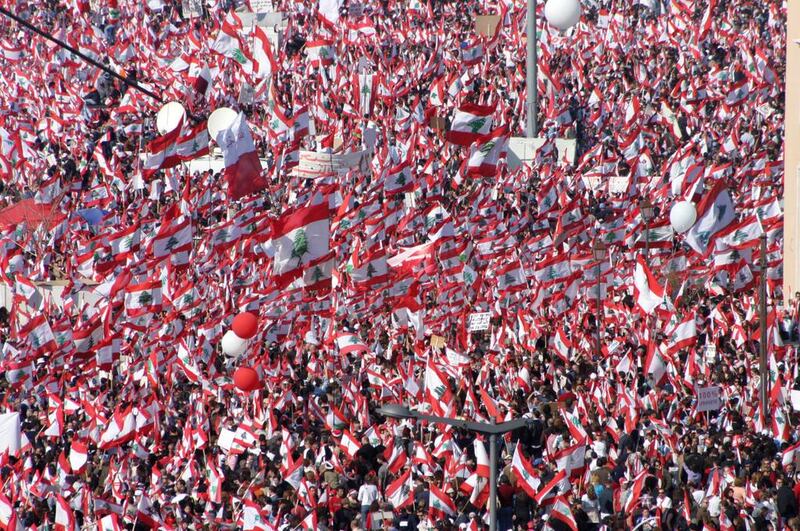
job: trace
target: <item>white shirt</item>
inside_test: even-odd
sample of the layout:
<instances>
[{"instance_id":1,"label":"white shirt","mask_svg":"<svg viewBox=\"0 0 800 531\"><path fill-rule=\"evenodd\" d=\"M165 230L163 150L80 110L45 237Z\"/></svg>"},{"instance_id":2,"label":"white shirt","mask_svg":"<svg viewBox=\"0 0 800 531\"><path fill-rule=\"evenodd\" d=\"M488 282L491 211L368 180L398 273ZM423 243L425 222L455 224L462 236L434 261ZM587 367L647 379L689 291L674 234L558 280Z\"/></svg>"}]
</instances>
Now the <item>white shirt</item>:
<instances>
[{"instance_id":1,"label":"white shirt","mask_svg":"<svg viewBox=\"0 0 800 531\"><path fill-rule=\"evenodd\" d=\"M362 506L369 506L378 499L379 493L378 488L374 485L369 484L365 484L360 486L358 493L358 500Z\"/></svg>"}]
</instances>

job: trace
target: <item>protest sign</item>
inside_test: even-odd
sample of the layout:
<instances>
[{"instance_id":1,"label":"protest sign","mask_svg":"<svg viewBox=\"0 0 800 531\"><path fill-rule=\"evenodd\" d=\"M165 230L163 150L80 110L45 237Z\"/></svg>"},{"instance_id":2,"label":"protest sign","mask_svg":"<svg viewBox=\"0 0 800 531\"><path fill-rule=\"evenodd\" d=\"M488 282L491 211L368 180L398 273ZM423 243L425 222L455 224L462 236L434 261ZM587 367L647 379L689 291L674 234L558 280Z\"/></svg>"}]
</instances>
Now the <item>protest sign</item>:
<instances>
[{"instance_id":1,"label":"protest sign","mask_svg":"<svg viewBox=\"0 0 800 531\"><path fill-rule=\"evenodd\" d=\"M696 392L697 403L696 408L697 412L714 411L720 409L722 404L721 389L719 386L710 386L706 387L698 388Z\"/></svg>"},{"instance_id":2,"label":"protest sign","mask_svg":"<svg viewBox=\"0 0 800 531\"><path fill-rule=\"evenodd\" d=\"M490 312L483 312L481 313L473 313L468 316L468 331L470 332L483 331L489 329L490 319Z\"/></svg>"}]
</instances>

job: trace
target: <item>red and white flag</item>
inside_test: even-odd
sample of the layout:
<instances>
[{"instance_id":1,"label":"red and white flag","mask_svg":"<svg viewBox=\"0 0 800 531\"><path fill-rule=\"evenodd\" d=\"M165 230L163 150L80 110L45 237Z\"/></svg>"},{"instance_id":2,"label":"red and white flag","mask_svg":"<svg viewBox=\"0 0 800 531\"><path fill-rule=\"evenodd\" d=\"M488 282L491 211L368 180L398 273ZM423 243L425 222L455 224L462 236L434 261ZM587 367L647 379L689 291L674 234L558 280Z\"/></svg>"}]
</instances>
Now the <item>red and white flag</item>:
<instances>
[{"instance_id":1,"label":"red and white flag","mask_svg":"<svg viewBox=\"0 0 800 531\"><path fill-rule=\"evenodd\" d=\"M732 199L728 190L725 186L725 181L721 180L703 197L697 207L697 221L686 234L686 243L699 254L704 255L714 247L710 245L715 240L718 234L735 220L736 216Z\"/></svg>"},{"instance_id":2,"label":"red and white flag","mask_svg":"<svg viewBox=\"0 0 800 531\"><path fill-rule=\"evenodd\" d=\"M512 471L518 480L517 486L521 488L532 498L536 496L541 482L540 475L530 463L522 455L519 441L517 443L511 465Z\"/></svg>"},{"instance_id":3,"label":"red and white flag","mask_svg":"<svg viewBox=\"0 0 800 531\"><path fill-rule=\"evenodd\" d=\"M324 200L318 203L288 211L272 223L272 238L268 243L267 248L273 259L273 267L272 272L274 284L279 288L284 287L302 275L303 270L312 262L325 256L329 252L330 228L330 210L328 201Z\"/></svg>"},{"instance_id":4,"label":"red and white flag","mask_svg":"<svg viewBox=\"0 0 800 531\"><path fill-rule=\"evenodd\" d=\"M398 510L410 504L414 501L413 492L413 481L411 475L411 469L409 468L400 476L387 487L385 494L386 500L391 503L394 510Z\"/></svg>"},{"instance_id":5,"label":"red and white flag","mask_svg":"<svg viewBox=\"0 0 800 531\"><path fill-rule=\"evenodd\" d=\"M495 106L484 106L471 103L465 103L456 112L449 130L446 134L447 140L452 143L465 146L470 145L481 137L489 134L492 129L492 115L495 111Z\"/></svg>"},{"instance_id":6,"label":"red and white flag","mask_svg":"<svg viewBox=\"0 0 800 531\"><path fill-rule=\"evenodd\" d=\"M219 132L215 140L223 152L225 167L225 176L228 184L229 194L233 200L237 200L245 196L263 190L268 186L266 180L261 174L262 169L251 133L244 115L241 111L230 127Z\"/></svg>"},{"instance_id":7,"label":"red and white flag","mask_svg":"<svg viewBox=\"0 0 800 531\"><path fill-rule=\"evenodd\" d=\"M497 174L499 162L506 156L509 136L506 126L495 129L487 136L479 139L474 146L467 165L468 173L472 175L488 176L493 176Z\"/></svg>"},{"instance_id":8,"label":"red and white flag","mask_svg":"<svg viewBox=\"0 0 800 531\"><path fill-rule=\"evenodd\" d=\"M432 511L437 511L452 516L456 514L457 509L453 501L448 495L433 484L430 484L429 497L429 509Z\"/></svg>"},{"instance_id":9,"label":"red and white flag","mask_svg":"<svg viewBox=\"0 0 800 531\"><path fill-rule=\"evenodd\" d=\"M56 494L55 528L58 531L76 531L76 520L68 502L59 494Z\"/></svg>"},{"instance_id":10,"label":"red and white flag","mask_svg":"<svg viewBox=\"0 0 800 531\"><path fill-rule=\"evenodd\" d=\"M634 274L634 286L635 298L638 306L647 314L651 314L664 301L664 288L660 286L651 272L645 263L643 257L639 256L637 259Z\"/></svg>"},{"instance_id":11,"label":"red and white flag","mask_svg":"<svg viewBox=\"0 0 800 531\"><path fill-rule=\"evenodd\" d=\"M88 461L88 445L82 441L73 438L70 449L69 458L69 462L73 473L80 474Z\"/></svg>"},{"instance_id":12,"label":"red and white flag","mask_svg":"<svg viewBox=\"0 0 800 531\"><path fill-rule=\"evenodd\" d=\"M278 69L278 65L274 57L269 40L265 30L260 26L256 25L254 28L254 37L253 58L255 65L254 76L258 78L264 78L269 76Z\"/></svg>"}]
</instances>

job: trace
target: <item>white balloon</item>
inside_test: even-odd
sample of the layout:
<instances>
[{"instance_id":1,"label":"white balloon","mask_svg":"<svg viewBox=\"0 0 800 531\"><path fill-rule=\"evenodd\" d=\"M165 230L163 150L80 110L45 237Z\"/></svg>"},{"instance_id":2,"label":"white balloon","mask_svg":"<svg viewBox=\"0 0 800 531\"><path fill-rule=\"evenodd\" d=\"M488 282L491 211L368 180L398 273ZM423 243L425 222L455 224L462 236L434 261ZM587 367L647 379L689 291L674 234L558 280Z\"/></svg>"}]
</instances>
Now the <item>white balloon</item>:
<instances>
[{"instance_id":1,"label":"white balloon","mask_svg":"<svg viewBox=\"0 0 800 531\"><path fill-rule=\"evenodd\" d=\"M221 341L222 350L227 355L233 357L239 357L244 353L247 347L247 340L236 335L233 330L229 330L224 335Z\"/></svg>"},{"instance_id":2,"label":"white balloon","mask_svg":"<svg viewBox=\"0 0 800 531\"><path fill-rule=\"evenodd\" d=\"M170 101L160 108L156 116L156 128L160 134L165 134L175 129L179 124L181 119L185 117L186 114L185 109L179 102L174 101Z\"/></svg>"},{"instance_id":3,"label":"white balloon","mask_svg":"<svg viewBox=\"0 0 800 531\"><path fill-rule=\"evenodd\" d=\"M228 107L220 107L212 112L208 119L207 126L208 131L211 138L216 141L217 135L221 131L229 128L239 114L236 111Z\"/></svg>"},{"instance_id":4,"label":"white balloon","mask_svg":"<svg viewBox=\"0 0 800 531\"><path fill-rule=\"evenodd\" d=\"M681 201L674 204L670 211L670 222L674 230L678 233L682 234L689 230L695 223L697 214L694 204L689 201Z\"/></svg>"},{"instance_id":5,"label":"white balloon","mask_svg":"<svg viewBox=\"0 0 800 531\"><path fill-rule=\"evenodd\" d=\"M565 31L574 26L579 22L581 14L581 6L579 0L547 0L544 11L545 17L549 24L561 31Z\"/></svg>"}]
</instances>

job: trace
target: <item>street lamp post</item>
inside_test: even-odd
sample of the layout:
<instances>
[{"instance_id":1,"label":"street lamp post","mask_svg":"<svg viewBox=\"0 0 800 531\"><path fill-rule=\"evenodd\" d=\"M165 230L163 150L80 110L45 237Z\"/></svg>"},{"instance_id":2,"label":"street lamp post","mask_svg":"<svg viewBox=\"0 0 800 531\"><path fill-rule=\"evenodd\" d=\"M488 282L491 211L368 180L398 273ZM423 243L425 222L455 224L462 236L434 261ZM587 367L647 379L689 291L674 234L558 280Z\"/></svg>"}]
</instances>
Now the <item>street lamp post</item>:
<instances>
[{"instance_id":1,"label":"street lamp post","mask_svg":"<svg viewBox=\"0 0 800 531\"><path fill-rule=\"evenodd\" d=\"M536 9L536 4L537 0L527 0L527 8L526 31L527 35L526 60L526 75L527 107L526 138L535 138L538 134L538 89L537 85L538 77L538 43Z\"/></svg>"},{"instance_id":2,"label":"street lamp post","mask_svg":"<svg viewBox=\"0 0 800 531\"><path fill-rule=\"evenodd\" d=\"M602 355L601 330L602 311L601 288L600 278L601 274L601 263L605 258L607 254L607 248L603 242L599 240L595 240L592 249L593 257L595 261L596 273L596 302L597 306L596 325L596 355L599 360Z\"/></svg>"},{"instance_id":3,"label":"street lamp post","mask_svg":"<svg viewBox=\"0 0 800 531\"><path fill-rule=\"evenodd\" d=\"M768 419L769 411L769 380L767 366L767 307L766 294L767 264L767 241L766 232L760 236L760 256L759 261L760 271L759 294L759 310L760 332L759 351L760 397L763 417L765 421Z\"/></svg>"},{"instance_id":4,"label":"street lamp post","mask_svg":"<svg viewBox=\"0 0 800 531\"><path fill-rule=\"evenodd\" d=\"M539 130L538 123L538 89L537 84L538 78L537 17L536 10L537 0L527 0L527 8L526 31L527 36L526 51L526 138L533 138L537 137ZM547 0L545 7L545 17L550 24L561 31L565 31L575 25L580 19L581 9L579 0Z\"/></svg>"},{"instance_id":5,"label":"street lamp post","mask_svg":"<svg viewBox=\"0 0 800 531\"><path fill-rule=\"evenodd\" d=\"M489 436L490 446L490 497L489 501L490 521L490 531L497 531L497 508L496 504L497 496L497 443L498 437L504 434L527 426L531 422L527 419L516 419L498 424L492 423L475 422L426 414L414 411L401 404L386 404L377 409L378 413L388 418L401 419L412 419L447 425L473 432Z\"/></svg>"},{"instance_id":6,"label":"street lamp post","mask_svg":"<svg viewBox=\"0 0 800 531\"><path fill-rule=\"evenodd\" d=\"M654 218L655 212L654 206L646 196L640 203L639 207L645 226L645 263L649 268L649 233L650 221Z\"/></svg>"}]
</instances>

